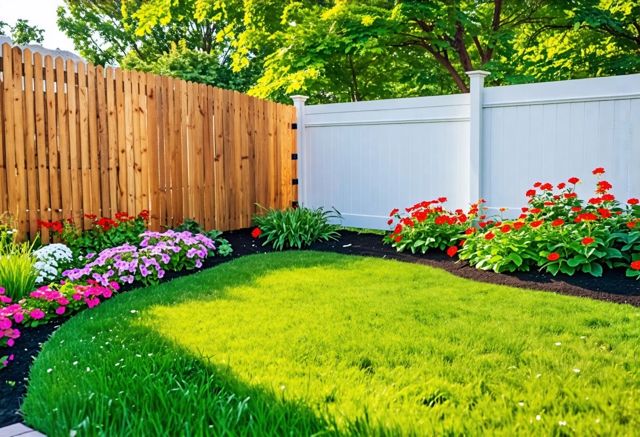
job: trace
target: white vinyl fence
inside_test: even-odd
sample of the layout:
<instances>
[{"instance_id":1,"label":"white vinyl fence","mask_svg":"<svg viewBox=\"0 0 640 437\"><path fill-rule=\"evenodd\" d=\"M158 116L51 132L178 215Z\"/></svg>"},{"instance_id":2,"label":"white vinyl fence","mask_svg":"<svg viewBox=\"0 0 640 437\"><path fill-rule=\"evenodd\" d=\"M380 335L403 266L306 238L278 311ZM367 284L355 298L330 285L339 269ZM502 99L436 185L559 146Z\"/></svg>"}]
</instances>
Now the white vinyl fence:
<instances>
[{"instance_id":1,"label":"white vinyl fence","mask_svg":"<svg viewBox=\"0 0 640 437\"><path fill-rule=\"evenodd\" d=\"M590 170L603 166L619 200L640 195L640 74L624 76L486 88L482 87L486 72L471 72L471 94L304 106L305 96L293 96L298 113L299 200L303 206L335 208L342 213L344 226L386 229L389 210L395 207L402 208L420 201L446 196L449 208L464 208L481 197L486 199L490 208L508 207L513 213L526 203L525 192L535 181L561 182L572 176L583 178L579 193L589 196L595 182Z\"/></svg>"}]
</instances>

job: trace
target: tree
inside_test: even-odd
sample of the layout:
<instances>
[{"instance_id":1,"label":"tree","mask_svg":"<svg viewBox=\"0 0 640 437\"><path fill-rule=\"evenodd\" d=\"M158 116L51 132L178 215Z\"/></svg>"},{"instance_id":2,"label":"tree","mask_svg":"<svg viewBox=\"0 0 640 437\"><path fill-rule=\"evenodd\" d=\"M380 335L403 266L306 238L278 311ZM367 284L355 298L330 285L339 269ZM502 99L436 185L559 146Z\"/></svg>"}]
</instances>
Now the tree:
<instances>
[{"instance_id":1,"label":"tree","mask_svg":"<svg viewBox=\"0 0 640 437\"><path fill-rule=\"evenodd\" d=\"M41 44L44 40L44 29L29 24L28 20L22 19L18 19L14 25L12 26L5 22L0 21L0 34L5 34L10 36L13 42L19 45L26 45L32 43Z\"/></svg>"}]
</instances>

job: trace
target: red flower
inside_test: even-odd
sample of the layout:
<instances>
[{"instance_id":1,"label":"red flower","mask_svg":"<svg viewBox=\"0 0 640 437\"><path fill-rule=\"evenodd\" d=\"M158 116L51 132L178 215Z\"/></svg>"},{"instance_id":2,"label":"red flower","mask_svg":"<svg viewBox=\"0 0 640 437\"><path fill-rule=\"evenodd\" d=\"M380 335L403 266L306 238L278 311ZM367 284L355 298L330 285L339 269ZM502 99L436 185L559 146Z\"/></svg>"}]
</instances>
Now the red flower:
<instances>
[{"instance_id":1,"label":"red flower","mask_svg":"<svg viewBox=\"0 0 640 437\"><path fill-rule=\"evenodd\" d=\"M630 222L627 222L626 226L630 229L634 229L636 225L636 222L632 222L634 221Z\"/></svg>"},{"instance_id":2,"label":"red flower","mask_svg":"<svg viewBox=\"0 0 640 437\"><path fill-rule=\"evenodd\" d=\"M442 203L446 203L448 199L446 198L448 197L439 197L438 200L438 202Z\"/></svg>"},{"instance_id":3,"label":"red flower","mask_svg":"<svg viewBox=\"0 0 640 437\"><path fill-rule=\"evenodd\" d=\"M605 208L600 208L599 207L598 212L601 217L606 219L607 218L611 217L611 211Z\"/></svg>"},{"instance_id":4,"label":"red flower","mask_svg":"<svg viewBox=\"0 0 640 437\"><path fill-rule=\"evenodd\" d=\"M577 206L573 206L571 209L572 210L570 211L577 212L581 211L581 207Z\"/></svg>"},{"instance_id":5,"label":"red flower","mask_svg":"<svg viewBox=\"0 0 640 437\"><path fill-rule=\"evenodd\" d=\"M613 201L615 200L615 196L611 194L605 194L600 198L604 201Z\"/></svg>"},{"instance_id":6,"label":"red flower","mask_svg":"<svg viewBox=\"0 0 640 437\"><path fill-rule=\"evenodd\" d=\"M471 227L465 230L465 234L468 235L470 235L474 233L475 232L475 228Z\"/></svg>"},{"instance_id":7,"label":"red flower","mask_svg":"<svg viewBox=\"0 0 640 437\"><path fill-rule=\"evenodd\" d=\"M394 229L393 233L395 234L399 234L402 230L402 225L398 224ZM261 230L260 233L262 232ZM254 231L255 233L255 230Z\"/></svg>"},{"instance_id":8,"label":"red flower","mask_svg":"<svg viewBox=\"0 0 640 437\"><path fill-rule=\"evenodd\" d=\"M399 209L398 208L394 208L390 213L389 215L390 217L396 215L399 211Z\"/></svg>"},{"instance_id":9,"label":"red flower","mask_svg":"<svg viewBox=\"0 0 640 437\"><path fill-rule=\"evenodd\" d=\"M579 183L580 181L580 179L576 177L572 177L568 179L568 181L569 183L575 185Z\"/></svg>"},{"instance_id":10,"label":"red flower","mask_svg":"<svg viewBox=\"0 0 640 437\"><path fill-rule=\"evenodd\" d=\"M553 189L553 185L549 183L545 183L540 186L540 189L544 191L551 191Z\"/></svg>"},{"instance_id":11,"label":"red flower","mask_svg":"<svg viewBox=\"0 0 640 437\"><path fill-rule=\"evenodd\" d=\"M489 233L485 234L484 238L487 240L491 240L496 236L491 232L487 232Z\"/></svg>"},{"instance_id":12,"label":"red flower","mask_svg":"<svg viewBox=\"0 0 640 437\"><path fill-rule=\"evenodd\" d=\"M541 209L537 208L533 208L529 211L533 214L537 214L541 212Z\"/></svg>"},{"instance_id":13,"label":"red flower","mask_svg":"<svg viewBox=\"0 0 640 437\"><path fill-rule=\"evenodd\" d=\"M598 175L603 174L605 173L605 169L602 167L597 167L599 168L595 168L592 172L594 175Z\"/></svg>"},{"instance_id":14,"label":"red flower","mask_svg":"<svg viewBox=\"0 0 640 437\"><path fill-rule=\"evenodd\" d=\"M543 184L540 182L536 182L532 185L535 187L536 187L536 188L541 186Z\"/></svg>"},{"instance_id":15,"label":"red flower","mask_svg":"<svg viewBox=\"0 0 640 437\"><path fill-rule=\"evenodd\" d=\"M100 227L104 230L106 231L112 228L113 227L118 227L118 224L113 220L112 219L103 217L96 221L95 224Z\"/></svg>"},{"instance_id":16,"label":"red flower","mask_svg":"<svg viewBox=\"0 0 640 437\"><path fill-rule=\"evenodd\" d=\"M521 209L524 214L525 212L529 211L529 208L527 207L522 207Z\"/></svg>"},{"instance_id":17,"label":"red flower","mask_svg":"<svg viewBox=\"0 0 640 437\"><path fill-rule=\"evenodd\" d=\"M503 233L507 233L512 229L510 225L508 224L506 224L500 227L500 231Z\"/></svg>"},{"instance_id":18,"label":"red flower","mask_svg":"<svg viewBox=\"0 0 640 437\"><path fill-rule=\"evenodd\" d=\"M640 202L640 200L636 198L631 198L627 200L627 203L631 205L638 205Z\"/></svg>"},{"instance_id":19,"label":"red flower","mask_svg":"<svg viewBox=\"0 0 640 437\"><path fill-rule=\"evenodd\" d=\"M148 210L142 210L138 215L138 217L145 221L148 221L150 215Z\"/></svg>"},{"instance_id":20,"label":"red flower","mask_svg":"<svg viewBox=\"0 0 640 437\"><path fill-rule=\"evenodd\" d=\"M588 202L589 204L596 205L597 205L603 202L602 198L596 197L594 198L590 198Z\"/></svg>"},{"instance_id":21,"label":"red flower","mask_svg":"<svg viewBox=\"0 0 640 437\"><path fill-rule=\"evenodd\" d=\"M400 234L393 236L393 240L397 243L399 243L402 239L402 235L398 235Z\"/></svg>"},{"instance_id":22,"label":"red flower","mask_svg":"<svg viewBox=\"0 0 640 437\"><path fill-rule=\"evenodd\" d=\"M564 195L563 195L565 199L577 198L577 193L573 192L569 193L564 193Z\"/></svg>"},{"instance_id":23,"label":"red flower","mask_svg":"<svg viewBox=\"0 0 640 437\"><path fill-rule=\"evenodd\" d=\"M559 259L560 258L560 254L556 252L553 252L547 255L547 259L550 261L555 261Z\"/></svg>"},{"instance_id":24,"label":"red flower","mask_svg":"<svg viewBox=\"0 0 640 437\"><path fill-rule=\"evenodd\" d=\"M538 220L531 222L530 225L532 228L536 228L542 225L544 221L542 220Z\"/></svg>"},{"instance_id":25,"label":"red flower","mask_svg":"<svg viewBox=\"0 0 640 437\"><path fill-rule=\"evenodd\" d=\"M527 197L532 197L536 195L536 191L537 190L531 189L527 191L526 194Z\"/></svg>"},{"instance_id":26,"label":"red flower","mask_svg":"<svg viewBox=\"0 0 640 437\"><path fill-rule=\"evenodd\" d=\"M594 221L598 218L595 214L591 213L582 213L576 217L575 222L578 223L585 221Z\"/></svg>"},{"instance_id":27,"label":"red flower","mask_svg":"<svg viewBox=\"0 0 640 437\"><path fill-rule=\"evenodd\" d=\"M604 180L597 182L597 188L596 192L601 193L605 193L612 188L612 185L608 182Z\"/></svg>"},{"instance_id":28,"label":"red flower","mask_svg":"<svg viewBox=\"0 0 640 437\"><path fill-rule=\"evenodd\" d=\"M84 217L87 219L91 220L95 220L97 217L97 215L93 214L84 214Z\"/></svg>"},{"instance_id":29,"label":"red flower","mask_svg":"<svg viewBox=\"0 0 640 437\"><path fill-rule=\"evenodd\" d=\"M557 227L561 226L566 222L563 219L559 218L554 220L553 220L551 224L553 227Z\"/></svg>"},{"instance_id":30,"label":"red flower","mask_svg":"<svg viewBox=\"0 0 640 437\"><path fill-rule=\"evenodd\" d=\"M559 183L557 186L557 188L561 190L565 188L566 186L567 185L563 182L564 183Z\"/></svg>"},{"instance_id":31,"label":"red flower","mask_svg":"<svg viewBox=\"0 0 640 437\"><path fill-rule=\"evenodd\" d=\"M255 239L259 238L263 232L259 227L255 227L251 233L251 236Z\"/></svg>"},{"instance_id":32,"label":"red flower","mask_svg":"<svg viewBox=\"0 0 640 437\"><path fill-rule=\"evenodd\" d=\"M441 216L436 217L435 222L436 225L442 225L446 223L448 223L448 217L443 215L439 215Z\"/></svg>"},{"instance_id":33,"label":"red flower","mask_svg":"<svg viewBox=\"0 0 640 437\"><path fill-rule=\"evenodd\" d=\"M388 225L391 225L392 224L394 220L392 219L390 219L387 221Z\"/></svg>"},{"instance_id":34,"label":"red flower","mask_svg":"<svg viewBox=\"0 0 640 437\"><path fill-rule=\"evenodd\" d=\"M640 270L640 260L636 260L636 261L631 262L630 267L632 270Z\"/></svg>"},{"instance_id":35,"label":"red flower","mask_svg":"<svg viewBox=\"0 0 640 437\"><path fill-rule=\"evenodd\" d=\"M526 224L523 222L517 221L519 222L514 222L513 225L514 229L519 230Z\"/></svg>"},{"instance_id":36,"label":"red flower","mask_svg":"<svg viewBox=\"0 0 640 437\"><path fill-rule=\"evenodd\" d=\"M544 206L553 206L554 204L554 202L550 201L545 201L544 204Z\"/></svg>"},{"instance_id":37,"label":"red flower","mask_svg":"<svg viewBox=\"0 0 640 437\"><path fill-rule=\"evenodd\" d=\"M582 244L586 246L592 244L595 240L591 237L586 237L581 240Z\"/></svg>"},{"instance_id":38,"label":"red flower","mask_svg":"<svg viewBox=\"0 0 640 437\"><path fill-rule=\"evenodd\" d=\"M448 248L446 252L449 257L453 257L457 254L458 250L458 247L456 246L452 246Z\"/></svg>"}]
</instances>

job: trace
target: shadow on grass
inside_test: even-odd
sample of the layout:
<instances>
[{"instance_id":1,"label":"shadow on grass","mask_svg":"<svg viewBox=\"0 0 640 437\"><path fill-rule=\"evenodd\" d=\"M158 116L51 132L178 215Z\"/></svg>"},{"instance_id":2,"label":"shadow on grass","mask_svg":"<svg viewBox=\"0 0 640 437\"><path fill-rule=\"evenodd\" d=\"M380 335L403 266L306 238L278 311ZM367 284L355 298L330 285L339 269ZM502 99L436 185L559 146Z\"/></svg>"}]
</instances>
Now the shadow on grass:
<instances>
[{"instance_id":1,"label":"shadow on grass","mask_svg":"<svg viewBox=\"0 0 640 437\"><path fill-rule=\"evenodd\" d=\"M401 431L373 425L366 415L347 423L337 423L332 416L320 415L303 402L284 398L284 393L245 383L233 373L229 366L220 366L170 340L140 321L139 316L155 306L171 306L189 301L228 298L227 291L235 287L256 285L262 276L277 274L278 270L320 267L346 270L361 258L337 258L333 254L302 253L292 261L291 256L279 254L258 255L233 261L225 265L160 285L120 295L91 312L82 313L66 323L44 347L32 370L26 399L23 405L26 422L50 436L68 435L72 429L84 435L333 435L341 434L398 435ZM266 256L264 263L255 263L256 257ZM245 267L249 261L254 268L250 271Z\"/></svg>"}]
</instances>

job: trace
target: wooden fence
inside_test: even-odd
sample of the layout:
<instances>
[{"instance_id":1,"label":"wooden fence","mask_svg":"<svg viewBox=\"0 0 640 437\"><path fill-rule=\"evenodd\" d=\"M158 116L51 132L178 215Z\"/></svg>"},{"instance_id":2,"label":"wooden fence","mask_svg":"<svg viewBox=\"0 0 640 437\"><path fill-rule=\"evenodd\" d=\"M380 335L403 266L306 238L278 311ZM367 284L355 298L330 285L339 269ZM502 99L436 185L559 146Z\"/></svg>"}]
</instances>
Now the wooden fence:
<instances>
[{"instance_id":1,"label":"wooden fence","mask_svg":"<svg viewBox=\"0 0 640 437\"><path fill-rule=\"evenodd\" d=\"M4 44L0 61L0 209L14 215L20 234L34 236L38 231L38 220L57 220L70 218L86 227L89 223L84 214L112 216L119 210L133 214L145 209L150 211L152 229L175 225L187 218L194 218L208 228L226 230L248 227L258 204L282 209L296 200L297 188L291 181L296 178L295 152L294 107L261 100L235 92L158 75L108 68L45 56ZM47 242L49 237L44 229L42 238Z\"/></svg>"}]
</instances>

